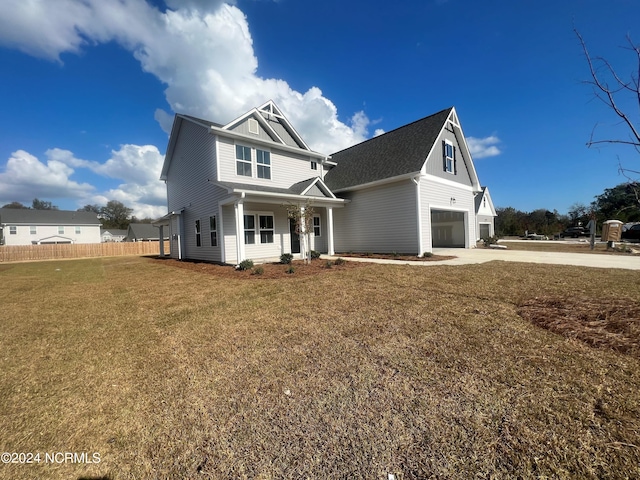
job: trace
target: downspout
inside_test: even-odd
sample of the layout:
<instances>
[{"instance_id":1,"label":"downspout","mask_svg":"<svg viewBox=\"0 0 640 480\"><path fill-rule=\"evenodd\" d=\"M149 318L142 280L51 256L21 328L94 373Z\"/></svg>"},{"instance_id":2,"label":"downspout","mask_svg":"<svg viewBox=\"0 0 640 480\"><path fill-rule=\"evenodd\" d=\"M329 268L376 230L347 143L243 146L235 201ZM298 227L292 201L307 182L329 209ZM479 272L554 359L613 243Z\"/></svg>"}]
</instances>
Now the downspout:
<instances>
[{"instance_id":1,"label":"downspout","mask_svg":"<svg viewBox=\"0 0 640 480\"><path fill-rule=\"evenodd\" d=\"M416 201L417 223L418 245L418 257L422 257L424 252L423 238L422 231L422 214L420 188L420 175L415 176L417 177L412 177L411 181L412 180L416 186Z\"/></svg>"}]
</instances>

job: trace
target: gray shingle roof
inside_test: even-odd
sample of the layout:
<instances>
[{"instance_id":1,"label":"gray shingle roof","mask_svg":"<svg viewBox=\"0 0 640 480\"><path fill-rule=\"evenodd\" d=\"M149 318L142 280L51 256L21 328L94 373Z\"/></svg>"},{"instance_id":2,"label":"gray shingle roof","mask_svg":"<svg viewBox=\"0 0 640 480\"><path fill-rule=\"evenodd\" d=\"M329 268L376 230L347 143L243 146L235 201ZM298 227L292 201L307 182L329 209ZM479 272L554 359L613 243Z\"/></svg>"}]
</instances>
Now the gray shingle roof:
<instances>
[{"instance_id":1,"label":"gray shingle roof","mask_svg":"<svg viewBox=\"0 0 640 480\"><path fill-rule=\"evenodd\" d=\"M100 225L96 212L77 211L51 210L16 209L0 208L0 222L5 224L50 225Z\"/></svg>"},{"instance_id":2,"label":"gray shingle roof","mask_svg":"<svg viewBox=\"0 0 640 480\"><path fill-rule=\"evenodd\" d=\"M159 228L151 224L137 223L131 223L128 228L127 235L127 240L131 241L136 240L159 239Z\"/></svg>"},{"instance_id":3,"label":"gray shingle roof","mask_svg":"<svg viewBox=\"0 0 640 480\"><path fill-rule=\"evenodd\" d=\"M452 109L452 107L351 147L331 155L331 160L337 163L326 175L324 180L326 185L333 191L420 171L429 153Z\"/></svg>"},{"instance_id":4,"label":"gray shingle roof","mask_svg":"<svg viewBox=\"0 0 640 480\"><path fill-rule=\"evenodd\" d=\"M223 125L218 123L196 117L189 115L184 114L180 114L178 115L189 119L190 119L194 121L208 126L211 127L211 126L219 128L223 127Z\"/></svg>"}]
</instances>

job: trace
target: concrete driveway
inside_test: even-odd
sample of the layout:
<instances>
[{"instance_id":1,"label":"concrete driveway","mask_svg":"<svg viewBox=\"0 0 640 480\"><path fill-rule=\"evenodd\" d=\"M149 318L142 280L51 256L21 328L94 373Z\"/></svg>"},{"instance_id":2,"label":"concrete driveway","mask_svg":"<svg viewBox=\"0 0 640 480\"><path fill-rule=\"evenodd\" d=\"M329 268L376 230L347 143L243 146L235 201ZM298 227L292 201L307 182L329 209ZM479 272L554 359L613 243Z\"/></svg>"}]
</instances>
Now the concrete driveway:
<instances>
[{"instance_id":1,"label":"concrete driveway","mask_svg":"<svg viewBox=\"0 0 640 480\"><path fill-rule=\"evenodd\" d=\"M451 248L433 248L434 255L455 256L455 259L433 262L403 261L366 258L358 258L348 257L349 261L359 261L389 264L405 264L419 266L454 265L478 264L498 260L503 261L561 265L568 265L598 268L611 268L640 270L640 256L622 255L546 252L539 252L477 248L473 249Z\"/></svg>"}]
</instances>

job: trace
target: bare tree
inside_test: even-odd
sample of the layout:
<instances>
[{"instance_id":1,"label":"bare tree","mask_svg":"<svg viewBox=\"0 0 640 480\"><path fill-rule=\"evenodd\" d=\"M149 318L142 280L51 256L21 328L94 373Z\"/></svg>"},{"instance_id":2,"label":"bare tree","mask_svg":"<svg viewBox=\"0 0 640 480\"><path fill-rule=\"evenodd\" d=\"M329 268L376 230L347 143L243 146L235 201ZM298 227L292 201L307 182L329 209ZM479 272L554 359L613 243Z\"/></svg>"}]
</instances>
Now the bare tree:
<instances>
[{"instance_id":1,"label":"bare tree","mask_svg":"<svg viewBox=\"0 0 640 480\"><path fill-rule=\"evenodd\" d=\"M313 232L313 216L315 212L309 201L307 201L305 205L295 204L290 204L286 205L288 218L294 220L295 224L295 231L300 237L301 241L301 252L306 264L311 262L311 236Z\"/></svg>"},{"instance_id":2,"label":"bare tree","mask_svg":"<svg viewBox=\"0 0 640 480\"><path fill-rule=\"evenodd\" d=\"M608 108L612 110L626 128L628 136L621 135L613 138L594 139L595 126L587 143L588 148L602 144L622 144L632 146L640 155L640 130L638 124L638 118L632 114L626 102L630 101L630 105L636 104L640 114L640 44L634 44L629 34L626 36L627 46L623 47L633 53L636 62L635 71L630 72L629 77L621 76L607 59L599 56L591 56L587 48L586 43L578 30L573 29L580 42L590 70L591 79L583 82L592 86L595 97L604 103ZM624 168L619 161L619 169L635 187L640 187L636 179L630 177L640 175L640 170Z\"/></svg>"}]
</instances>

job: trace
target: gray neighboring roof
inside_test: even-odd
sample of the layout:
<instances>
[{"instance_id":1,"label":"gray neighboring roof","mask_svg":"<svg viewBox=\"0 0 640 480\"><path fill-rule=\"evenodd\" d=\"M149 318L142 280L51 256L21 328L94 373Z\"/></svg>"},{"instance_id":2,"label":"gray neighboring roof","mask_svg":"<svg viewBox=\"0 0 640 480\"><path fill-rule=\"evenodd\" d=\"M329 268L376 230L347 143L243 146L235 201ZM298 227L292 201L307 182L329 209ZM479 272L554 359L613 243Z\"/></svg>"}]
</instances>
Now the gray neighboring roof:
<instances>
[{"instance_id":1,"label":"gray neighboring roof","mask_svg":"<svg viewBox=\"0 0 640 480\"><path fill-rule=\"evenodd\" d=\"M373 138L331 155L331 160L338 164L325 174L324 182L334 192L343 189L420 171L425 161L453 108L451 107L437 113Z\"/></svg>"},{"instance_id":2,"label":"gray neighboring roof","mask_svg":"<svg viewBox=\"0 0 640 480\"><path fill-rule=\"evenodd\" d=\"M92 212L80 211L52 210L18 209L0 208L0 223L5 224L25 224L37 226L38 225L58 225L62 226L83 225L101 225L96 213Z\"/></svg>"},{"instance_id":3,"label":"gray neighboring roof","mask_svg":"<svg viewBox=\"0 0 640 480\"><path fill-rule=\"evenodd\" d=\"M112 235L117 236L121 235L122 236L126 236L128 230L122 229L116 229L105 228L101 229L101 235L104 235L105 233L109 233Z\"/></svg>"},{"instance_id":4,"label":"gray neighboring roof","mask_svg":"<svg viewBox=\"0 0 640 480\"><path fill-rule=\"evenodd\" d=\"M131 223L128 228L127 233L127 240L145 240L152 239L159 240L159 228L151 224L143 223Z\"/></svg>"}]
</instances>

